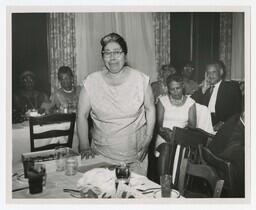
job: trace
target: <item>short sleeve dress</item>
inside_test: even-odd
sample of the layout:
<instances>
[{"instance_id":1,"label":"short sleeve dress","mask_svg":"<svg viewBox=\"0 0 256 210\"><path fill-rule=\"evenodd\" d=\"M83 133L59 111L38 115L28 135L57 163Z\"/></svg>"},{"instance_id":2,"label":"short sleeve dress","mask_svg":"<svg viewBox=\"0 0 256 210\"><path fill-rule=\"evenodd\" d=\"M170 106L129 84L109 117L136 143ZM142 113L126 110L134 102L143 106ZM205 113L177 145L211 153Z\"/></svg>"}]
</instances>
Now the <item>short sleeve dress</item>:
<instances>
[{"instance_id":1,"label":"short sleeve dress","mask_svg":"<svg viewBox=\"0 0 256 210\"><path fill-rule=\"evenodd\" d=\"M80 87L78 86L77 88L76 86L72 92L65 92L63 89L63 88L58 89L54 92L50 98L51 101L53 105L54 105L59 109L66 107L69 105L72 110L76 111L80 91Z\"/></svg>"},{"instance_id":2,"label":"short sleeve dress","mask_svg":"<svg viewBox=\"0 0 256 210\"><path fill-rule=\"evenodd\" d=\"M120 85L113 86L108 84L104 79L103 74L106 69L90 74L83 82L86 91L89 97L91 108L90 114L93 121L92 140L92 148L98 153L112 160L121 161L133 161L137 159L137 146L139 142L143 140L145 132L146 119L145 115L144 100L146 89L149 83L149 77L143 73L129 67L126 67L130 72L125 82Z\"/></svg>"},{"instance_id":3,"label":"short sleeve dress","mask_svg":"<svg viewBox=\"0 0 256 210\"><path fill-rule=\"evenodd\" d=\"M173 127L178 127L183 128L187 126L188 124L189 114L189 110L191 106L196 102L188 96L185 102L182 106L176 106L170 103L169 96L165 95L167 96L161 96L159 99L164 108L164 112L163 127L173 129ZM156 148L162 143L166 141L159 135L158 135L156 143Z\"/></svg>"}]
</instances>

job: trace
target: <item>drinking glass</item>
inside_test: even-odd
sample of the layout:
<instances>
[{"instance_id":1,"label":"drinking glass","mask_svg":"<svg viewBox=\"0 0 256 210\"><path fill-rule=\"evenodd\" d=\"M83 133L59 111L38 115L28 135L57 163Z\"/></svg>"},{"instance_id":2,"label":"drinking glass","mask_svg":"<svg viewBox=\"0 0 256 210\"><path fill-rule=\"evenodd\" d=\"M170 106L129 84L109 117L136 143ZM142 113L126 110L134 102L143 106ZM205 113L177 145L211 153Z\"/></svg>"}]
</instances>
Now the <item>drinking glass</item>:
<instances>
[{"instance_id":1,"label":"drinking glass","mask_svg":"<svg viewBox=\"0 0 256 210\"><path fill-rule=\"evenodd\" d=\"M46 169L46 165L42 163L38 163L36 162L34 166L34 168L35 170L43 175L43 177L42 184L44 188L46 185L46 176L47 178Z\"/></svg>"},{"instance_id":2,"label":"drinking glass","mask_svg":"<svg viewBox=\"0 0 256 210\"><path fill-rule=\"evenodd\" d=\"M55 149L56 168L56 171L64 171L65 167L65 159L69 152L69 148L61 146L57 147Z\"/></svg>"},{"instance_id":3,"label":"drinking glass","mask_svg":"<svg viewBox=\"0 0 256 210\"><path fill-rule=\"evenodd\" d=\"M27 173L29 186L29 193L32 194L41 193L43 190L43 173L37 171L35 166L30 166L28 169Z\"/></svg>"},{"instance_id":4,"label":"drinking glass","mask_svg":"<svg viewBox=\"0 0 256 210\"><path fill-rule=\"evenodd\" d=\"M67 176L71 176L76 174L78 165L78 161L76 157L74 156L70 156L66 158L65 167L65 173Z\"/></svg>"},{"instance_id":5,"label":"drinking glass","mask_svg":"<svg viewBox=\"0 0 256 210\"><path fill-rule=\"evenodd\" d=\"M128 167L125 163L121 163L119 167L118 165L115 170L116 177L115 184L116 193L116 197L118 197L118 196L123 189L123 185L129 185L130 178L130 174L131 174L129 166Z\"/></svg>"},{"instance_id":6,"label":"drinking glass","mask_svg":"<svg viewBox=\"0 0 256 210\"><path fill-rule=\"evenodd\" d=\"M171 197L171 193L172 181L172 176L167 174L160 176L161 193L161 196L164 197Z\"/></svg>"}]
</instances>

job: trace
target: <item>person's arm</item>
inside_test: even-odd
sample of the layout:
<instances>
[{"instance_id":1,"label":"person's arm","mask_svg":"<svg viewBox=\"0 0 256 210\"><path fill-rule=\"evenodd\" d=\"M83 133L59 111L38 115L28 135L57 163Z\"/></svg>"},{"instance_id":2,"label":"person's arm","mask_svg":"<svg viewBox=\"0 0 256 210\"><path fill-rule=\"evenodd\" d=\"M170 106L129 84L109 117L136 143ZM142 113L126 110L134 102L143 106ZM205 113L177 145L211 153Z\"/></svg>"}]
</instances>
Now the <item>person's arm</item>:
<instances>
[{"instance_id":1,"label":"person's arm","mask_svg":"<svg viewBox=\"0 0 256 210\"><path fill-rule=\"evenodd\" d=\"M191 128L196 128L197 117L196 114L196 107L195 103L190 107L189 112L188 126Z\"/></svg>"},{"instance_id":2,"label":"person's arm","mask_svg":"<svg viewBox=\"0 0 256 210\"><path fill-rule=\"evenodd\" d=\"M155 107L154 98L151 86L149 84L146 90L145 96L144 99L144 103L146 115L146 133L145 138L142 143L141 146L141 148L139 152L141 152L140 157L139 156L140 161L143 161L146 156L148 149L148 147L151 141L153 134L154 127L155 123Z\"/></svg>"},{"instance_id":3,"label":"person's arm","mask_svg":"<svg viewBox=\"0 0 256 210\"><path fill-rule=\"evenodd\" d=\"M79 151L82 152L89 149L89 144L88 125L88 118L91 108L90 102L88 94L85 89L86 88L82 88L80 93L78 105L77 118L77 124L79 143Z\"/></svg>"},{"instance_id":4,"label":"person's arm","mask_svg":"<svg viewBox=\"0 0 256 210\"><path fill-rule=\"evenodd\" d=\"M157 121L157 126L158 132L163 125L164 113L164 108L160 100L158 100L156 111Z\"/></svg>"},{"instance_id":5,"label":"person's arm","mask_svg":"<svg viewBox=\"0 0 256 210\"><path fill-rule=\"evenodd\" d=\"M172 130L169 128L163 127L164 114L165 112L164 108L160 100L159 100L157 104L157 110L156 108L157 118L157 131L158 135L159 135L168 142L171 140Z\"/></svg>"},{"instance_id":6,"label":"person's arm","mask_svg":"<svg viewBox=\"0 0 256 210\"><path fill-rule=\"evenodd\" d=\"M209 105L207 103L206 105L204 99L206 91L210 86L210 85L207 73L205 71L205 77L204 79L199 86L199 87L191 96L191 98L197 102L197 103L207 106Z\"/></svg>"}]
</instances>

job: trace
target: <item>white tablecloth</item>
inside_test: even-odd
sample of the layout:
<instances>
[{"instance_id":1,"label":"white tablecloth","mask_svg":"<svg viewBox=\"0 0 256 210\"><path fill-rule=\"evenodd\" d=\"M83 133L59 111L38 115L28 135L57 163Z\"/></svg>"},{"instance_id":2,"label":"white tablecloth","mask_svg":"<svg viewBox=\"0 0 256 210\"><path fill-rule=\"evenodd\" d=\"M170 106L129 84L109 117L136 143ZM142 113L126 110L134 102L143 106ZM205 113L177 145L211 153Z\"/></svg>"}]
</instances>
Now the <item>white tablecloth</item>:
<instances>
[{"instance_id":1,"label":"white tablecloth","mask_svg":"<svg viewBox=\"0 0 256 210\"><path fill-rule=\"evenodd\" d=\"M12 193L12 198L31 198L29 199L38 198L42 199L53 198L74 198L68 193L64 193L63 190L65 188L73 189L77 189L78 184L78 180L79 180L83 177L84 173L78 172L73 176L67 176L64 171L60 172L56 172L56 170L52 170L55 166L55 161L49 161L54 163L50 165L48 164L46 168L47 173L46 186L42 193L32 195L28 193L28 189L17 191ZM149 191L149 193L145 194L141 198L154 198L154 193L160 191L160 185L151 181L146 176L136 175L137 179L133 181L133 189L144 189L155 188ZM13 176L12 189L15 189L28 186L27 178L22 181L17 180L17 175L18 175L23 173L23 167L21 162L13 166L13 173L18 174L15 176ZM99 162L103 159L99 156L95 156L97 157L84 160L83 159L82 164L85 164L89 166ZM90 177L93 179L100 178L98 177ZM182 196L179 198L183 198Z\"/></svg>"}]
</instances>

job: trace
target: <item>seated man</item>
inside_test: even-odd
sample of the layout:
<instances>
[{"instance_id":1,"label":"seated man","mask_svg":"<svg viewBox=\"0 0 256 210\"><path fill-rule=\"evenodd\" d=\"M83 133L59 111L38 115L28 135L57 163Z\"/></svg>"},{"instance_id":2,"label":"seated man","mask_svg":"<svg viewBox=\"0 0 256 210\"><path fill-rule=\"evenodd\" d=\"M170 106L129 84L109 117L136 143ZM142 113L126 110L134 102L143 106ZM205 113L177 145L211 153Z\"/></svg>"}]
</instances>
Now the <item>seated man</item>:
<instances>
[{"instance_id":1,"label":"seated man","mask_svg":"<svg viewBox=\"0 0 256 210\"><path fill-rule=\"evenodd\" d=\"M36 85L35 74L30 71L26 71L21 74L20 79L21 87L22 87L17 93L13 95L13 111L16 112L23 114L29 110L36 110L41 113L41 106L43 102L49 102L48 98L46 94L40 91L36 90L35 85Z\"/></svg>"},{"instance_id":2,"label":"seated man","mask_svg":"<svg viewBox=\"0 0 256 210\"><path fill-rule=\"evenodd\" d=\"M242 100L241 91L237 82L231 81L223 81L222 78L224 72L222 67L219 62L213 62L206 66L205 78L201 86L201 88L196 91L191 97L198 103L204 105L208 107L211 113L212 119L212 123L214 126L220 122L224 122L233 115L241 112L241 108Z\"/></svg>"},{"instance_id":3,"label":"seated man","mask_svg":"<svg viewBox=\"0 0 256 210\"><path fill-rule=\"evenodd\" d=\"M244 197L244 193L245 181L244 183L245 174L244 170L245 168L244 143L245 137L244 128L245 130L244 123L244 111L241 115L237 114L228 119L216 134L211 142L208 147L211 152L218 157L231 163L231 179L227 181L231 182L232 187L229 191L227 197ZM216 169L218 173L218 169L216 168Z\"/></svg>"}]
</instances>

